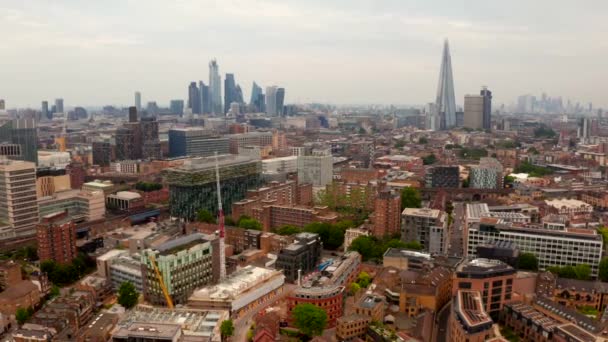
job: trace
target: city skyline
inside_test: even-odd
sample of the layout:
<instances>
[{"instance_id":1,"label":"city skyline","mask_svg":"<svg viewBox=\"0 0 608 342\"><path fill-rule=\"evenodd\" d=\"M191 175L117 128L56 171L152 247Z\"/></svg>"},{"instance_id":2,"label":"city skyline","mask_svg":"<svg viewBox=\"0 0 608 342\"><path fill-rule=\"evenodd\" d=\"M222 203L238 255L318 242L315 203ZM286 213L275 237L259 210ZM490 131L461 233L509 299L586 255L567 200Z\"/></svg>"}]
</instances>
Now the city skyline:
<instances>
[{"instance_id":1,"label":"city skyline","mask_svg":"<svg viewBox=\"0 0 608 342\"><path fill-rule=\"evenodd\" d=\"M581 103L593 102L595 107L607 107L598 85L608 76L600 57L608 51L595 32L605 32L606 25L599 16L608 4L594 0L583 8L567 2L538 1L521 11L518 3L490 4L480 2L466 10L438 1L417 4L387 1L380 4L361 1L328 4L266 1L255 5L239 1L226 3L187 1L171 6L159 1L129 2L110 1L106 4L84 5L69 1L49 3L34 0L26 2L8 1L0 5L0 29L4 33L2 78L11 80L10 86L0 88L0 98L6 99L7 107L39 107L42 99L65 98L67 106L84 105L131 104L134 89L141 91L144 102L151 99L163 104L172 99L186 99L185 86L194 80L208 80L208 61L216 57L223 70L233 73L247 92L243 97L250 98L249 86L254 80L263 87L279 83L289 90L289 103L317 102L339 104L401 104L422 105L434 100L443 38L450 40L457 104L462 106L464 96L486 85L493 89L495 103L513 104L521 94L557 94ZM135 11L142 19L136 23L128 18ZM373 84L373 93L361 84ZM550 22L563 23L557 27Z\"/></svg>"}]
</instances>

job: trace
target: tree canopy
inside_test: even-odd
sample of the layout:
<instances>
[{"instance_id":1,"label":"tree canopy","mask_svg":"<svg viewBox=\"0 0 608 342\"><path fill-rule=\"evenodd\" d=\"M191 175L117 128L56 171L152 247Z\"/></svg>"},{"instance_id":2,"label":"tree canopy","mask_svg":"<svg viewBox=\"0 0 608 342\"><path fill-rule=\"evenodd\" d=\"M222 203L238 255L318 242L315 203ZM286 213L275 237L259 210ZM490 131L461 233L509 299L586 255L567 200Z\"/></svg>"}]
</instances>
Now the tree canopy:
<instances>
[{"instance_id":1,"label":"tree canopy","mask_svg":"<svg viewBox=\"0 0 608 342\"><path fill-rule=\"evenodd\" d=\"M420 208L422 203L421 196L419 192L416 188L410 187L406 187L401 190L401 209L410 208Z\"/></svg>"},{"instance_id":2,"label":"tree canopy","mask_svg":"<svg viewBox=\"0 0 608 342\"><path fill-rule=\"evenodd\" d=\"M359 273L357 280L357 282L361 288L367 288L371 283L372 279L370 275L367 272L363 271Z\"/></svg>"},{"instance_id":3,"label":"tree canopy","mask_svg":"<svg viewBox=\"0 0 608 342\"><path fill-rule=\"evenodd\" d=\"M136 291L135 287L132 283L127 281L122 283L118 291L118 303L127 309L131 308L137 304L139 296L138 292Z\"/></svg>"},{"instance_id":4,"label":"tree canopy","mask_svg":"<svg viewBox=\"0 0 608 342\"><path fill-rule=\"evenodd\" d=\"M160 190L163 188L163 185L159 183L150 182L138 181L135 185L135 189L141 191L148 192Z\"/></svg>"},{"instance_id":5,"label":"tree canopy","mask_svg":"<svg viewBox=\"0 0 608 342\"><path fill-rule=\"evenodd\" d=\"M324 310L310 303L302 303L304 304L299 304L293 309L292 314L294 321L294 326L300 330L304 334L310 337L321 335L327 324L328 319L327 314Z\"/></svg>"},{"instance_id":6,"label":"tree canopy","mask_svg":"<svg viewBox=\"0 0 608 342\"><path fill-rule=\"evenodd\" d=\"M535 177L541 177L543 176L552 174L553 172L552 170L548 168L535 165L532 164L527 161L523 161L514 169L514 173L526 173L530 175L528 176Z\"/></svg>"},{"instance_id":7,"label":"tree canopy","mask_svg":"<svg viewBox=\"0 0 608 342\"><path fill-rule=\"evenodd\" d=\"M534 132L534 136L537 138L552 138L556 136L557 135L555 131L549 127L545 125L541 125L541 126L535 129Z\"/></svg>"},{"instance_id":8,"label":"tree canopy","mask_svg":"<svg viewBox=\"0 0 608 342\"><path fill-rule=\"evenodd\" d=\"M262 230L263 226L260 222L252 218L246 217L241 217L238 222L238 226L241 228L247 229L258 230Z\"/></svg>"},{"instance_id":9,"label":"tree canopy","mask_svg":"<svg viewBox=\"0 0 608 342\"><path fill-rule=\"evenodd\" d=\"M41 271L47 274L50 281L54 284L61 286L71 284L78 280L83 276L95 270L96 266L96 261L84 253L80 253L70 264L59 264L52 260L48 260L42 261L40 265Z\"/></svg>"},{"instance_id":10,"label":"tree canopy","mask_svg":"<svg viewBox=\"0 0 608 342\"><path fill-rule=\"evenodd\" d=\"M518 268L522 270L538 271L538 260L536 256L534 254L530 253L521 253L518 258Z\"/></svg>"},{"instance_id":11,"label":"tree canopy","mask_svg":"<svg viewBox=\"0 0 608 342\"><path fill-rule=\"evenodd\" d=\"M226 338L227 337L233 336L235 328L232 319L222 321L220 328L220 331L222 339Z\"/></svg>"},{"instance_id":12,"label":"tree canopy","mask_svg":"<svg viewBox=\"0 0 608 342\"><path fill-rule=\"evenodd\" d=\"M419 246L419 243L411 243L413 242L406 243L395 237L386 237L383 239L379 239L373 236L360 236L354 239L348 249L351 250L356 251L361 254L364 261L373 260L377 261L382 260L384 254L388 248L408 248L417 249L415 247Z\"/></svg>"},{"instance_id":13,"label":"tree canopy","mask_svg":"<svg viewBox=\"0 0 608 342\"><path fill-rule=\"evenodd\" d=\"M296 234L300 232L300 228L297 227L292 225L285 225L275 230L275 233L285 236L292 235Z\"/></svg>"},{"instance_id":14,"label":"tree canopy","mask_svg":"<svg viewBox=\"0 0 608 342\"><path fill-rule=\"evenodd\" d=\"M18 307L15 313L15 318L17 321L19 325L23 325L32 315L34 310L30 307L26 308L22 307Z\"/></svg>"},{"instance_id":15,"label":"tree canopy","mask_svg":"<svg viewBox=\"0 0 608 342\"><path fill-rule=\"evenodd\" d=\"M598 276L600 280L605 282L608 281L608 257L603 257L599 265L599 269Z\"/></svg>"},{"instance_id":16,"label":"tree canopy","mask_svg":"<svg viewBox=\"0 0 608 342\"><path fill-rule=\"evenodd\" d=\"M425 165L429 165L433 164L437 162L437 157L435 156L436 155L432 153L424 157L422 157L423 164Z\"/></svg>"},{"instance_id":17,"label":"tree canopy","mask_svg":"<svg viewBox=\"0 0 608 342\"><path fill-rule=\"evenodd\" d=\"M342 221L335 224L328 223L314 222L309 224L304 227L304 231L319 234L324 248L331 250L335 250L339 248L344 242L344 238L346 229L354 226L353 221Z\"/></svg>"},{"instance_id":18,"label":"tree canopy","mask_svg":"<svg viewBox=\"0 0 608 342\"><path fill-rule=\"evenodd\" d=\"M216 222L216 218L212 213L205 209L199 209L197 212L197 221L206 223L215 224Z\"/></svg>"},{"instance_id":19,"label":"tree canopy","mask_svg":"<svg viewBox=\"0 0 608 342\"><path fill-rule=\"evenodd\" d=\"M575 266L565 266L561 267L559 266L552 266L547 268L547 270L559 276L559 277L566 278L582 280L591 280L591 267L586 264L580 264Z\"/></svg>"},{"instance_id":20,"label":"tree canopy","mask_svg":"<svg viewBox=\"0 0 608 342\"><path fill-rule=\"evenodd\" d=\"M459 150L458 154L460 158L471 159L479 160L482 157L487 157L489 152L485 149L481 148L463 148Z\"/></svg>"}]
</instances>

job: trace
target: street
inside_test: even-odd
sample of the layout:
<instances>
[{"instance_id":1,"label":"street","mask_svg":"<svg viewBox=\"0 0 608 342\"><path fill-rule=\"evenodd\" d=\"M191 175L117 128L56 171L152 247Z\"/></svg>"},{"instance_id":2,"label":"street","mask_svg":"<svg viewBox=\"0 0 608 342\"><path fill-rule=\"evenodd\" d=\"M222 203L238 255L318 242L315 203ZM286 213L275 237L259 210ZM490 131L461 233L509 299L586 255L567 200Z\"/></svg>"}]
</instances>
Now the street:
<instances>
[{"instance_id":1,"label":"street","mask_svg":"<svg viewBox=\"0 0 608 342\"><path fill-rule=\"evenodd\" d=\"M451 310L451 302L448 302L439 312L436 321L436 326L437 330L435 333L436 339L433 341L438 342L447 342L449 334L448 320Z\"/></svg>"},{"instance_id":2,"label":"street","mask_svg":"<svg viewBox=\"0 0 608 342\"><path fill-rule=\"evenodd\" d=\"M253 317L261 311L266 308L274 305L278 302L284 299L289 294L298 286L291 284L285 283L283 292L272 300L261 304L254 308L250 310L242 317L234 321L234 325L235 329L234 336L232 337L232 341L247 341L247 333L250 327L253 322Z\"/></svg>"},{"instance_id":3,"label":"street","mask_svg":"<svg viewBox=\"0 0 608 342\"><path fill-rule=\"evenodd\" d=\"M453 214L453 222L449 232L450 236L449 239L449 243L448 252L449 256L464 256L464 236L466 208L466 204L461 202L453 203L454 207Z\"/></svg>"}]
</instances>

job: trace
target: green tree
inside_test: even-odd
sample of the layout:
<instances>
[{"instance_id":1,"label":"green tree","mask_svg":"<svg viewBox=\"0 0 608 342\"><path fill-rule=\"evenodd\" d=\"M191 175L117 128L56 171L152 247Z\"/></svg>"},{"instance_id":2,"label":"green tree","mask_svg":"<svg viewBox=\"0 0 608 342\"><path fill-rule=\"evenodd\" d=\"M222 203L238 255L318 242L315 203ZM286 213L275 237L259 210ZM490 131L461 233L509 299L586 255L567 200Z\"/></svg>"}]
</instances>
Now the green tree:
<instances>
[{"instance_id":1,"label":"green tree","mask_svg":"<svg viewBox=\"0 0 608 342\"><path fill-rule=\"evenodd\" d=\"M23 325L31 316L31 308L25 308L21 307L17 309L15 313L15 318L17 321L19 325Z\"/></svg>"},{"instance_id":2,"label":"green tree","mask_svg":"<svg viewBox=\"0 0 608 342\"><path fill-rule=\"evenodd\" d=\"M131 308L136 305L138 301L139 295L132 283L127 281L122 283L119 289L118 294L118 303L127 309Z\"/></svg>"},{"instance_id":3,"label":"green tree","mask_svg":"<svg viewBox=\"0 0 608 342\"><path fill-rule=\"evenodd\" d=\"M325 310L322 309L310 303L302 303L304 304L299 304L293 309L292 314L294 321L294 326L300 330L304 334L309 337L318 336L322 334L327 324L328 319Z\"/></svg>"},{"instance_id":4,"label":"green tree","mask_svg":"<svg viewBox=\"0 0 608 342\"><path fill-rule=\"evenodd\" d=\"M318 234L323 242L323 247L330 250L334 250L338 248L343 244L344 240L345 230L345 226L341 225L333 225L329 223L319 222L314 222L309 224L304 227L304 231Z\"/></svg>"},{"instance_id":5,"label":"green tree","mask_svg":"<svg viewBox=\"0 0 608 342\"><path fill-rule=\"evenodd\" d=\"M234 220L231 216L227 216L224 218L224 222L226 226L237 226L236 222Z\"/></svg>"},{"instance_id":6,"label":"green tree","mask_svg":"<svg viewBox=\"0 0 608 342\"><path fill-rule=\"evenodd\" d=\"M527 153L531 154L536 155L540 154L538 150L534 147L530 147L527 151Z\"/></svg>"},{"instance_id":7,"label":"green tree","mask_svg":"<svg viewBox=\"0 0 608 342\"><path fill-rule=\"evenodd\" d=\"M534 132L534 136L537 138L552 138L556 136L556 132L552 129L548 127L545 125L541 125L541 126L535 129Z\"/></svg>"},{"instance_id":8,"label":"green tree","mask_svg":"<svg viewBox=\"0 0 608 342\"><path fill-rule=\"evenodd\" d=\"M298 227L291 225L286 225L276 229L276 231L275 232L280 235L287 236L296 234L300 232L300 230Z\"/></svg>"},{"instance_id":9,"label":"green tree","mask_svg":"<svg viewBox=\"0 0 608 342\"><path fill-rule=\"evenodd\" d=\"M420 208L422 202L420 194L418 190L412 187L406 187L401 190L401 209L410 208Z\"/></svg>"},{"instance_id":10,"label":"green tree","mask_svg":"<svg viewBox=\"0 0 608 342\"><path fill-rule=\"evenodd\" d=\"M352 282L349 287L350 294L354 296L355 295L361 290L361 286L356 282Z\"/></svg>"},{"instance_id":11,"label":"green tree","mask_svg":"<svg viewBox=\"0 0 608 342\"><path fill-rule=\"evenodd\" d=\"M599 270L598 275L600 280L605 282L608 281L608 257L604 257L601 261L599 265Z\"/></svg>"},{"instance_id":12,"label":"green tree","mask_svg":"<svg viewBox=\"0 0 608 342\"><path fill-rule=\"evenodd\" d=\"M518 165L514 170L513 172L516 173L526 173L530 175L528 176L535 177L541 177L543 176L552 174L553 172L551 169L539 166L534 165L528 162L528 161L524 161Z\"/></svg>"},{"instance_id":13,"label":"green tree","mask_svg":"<svg viewBox=\"0 0 608 342\"><path fill-rule=\"evenodd\" d=\"M60 288L56 285L52 285L51 289L49 293L50 297L53 298L54 298L60 295Z\"/></svg>"},{"instance_id":14,"label":"green tree","mask_svg":"<svg viewBox=\"0 0 608 342\"><path fill-rule=\"evenodd\" d=\"M576 275L576 279L583 280L590 280L591 278L591 269L590 265L586 264L580 264L573 267Z\"/></svg>"},{"instance_id":15,"label":"green tree","mask_svg":"<svg viewBox=\"0 0 608 342\"><path fill-rule=\"evenodd\" d=\"M221 336L223 342L227 337L233 336L235 328L232 320L229 319L227 320L222 321L220 328Z\"/></svg>"},{"instance_id":16,"label":"green tree","mask_svg":"<svg viewBox=\"0 0 608 342\"><path fill-rule=\"evenodd\" d=\"M422 158L423 164L425 165L429 165L433 164L437 162L437 159L435 155L434 154L430 154Z\"/></svg>"},{"instance_id":17,"label":"green tree","mask_svg":"<svg viewBox=\"0 0 608 342\"><path fill-rule=\"evenodd\" d=\"M358 253L362 255L362 259L365 261L372 259L376 256L375 250L377 247L376 241L373 237L365 236L360 236L354 239L349 247L349 250L357 251Z\"/></svg>"},{"instance_id":18,"label":"green tree","mask_svg":"<svg viewBox=\"0 0 608 342\"><path fill-rule=\"evenodd\" d=\"M412 250L422 250L423 248L423 246L417 241L409 241L405 243L404 248Z\"/></svg>"},{"instance_id":19,"label":"green tree","mask_svg":"<svg viewBox=\"0 0 608 342\"><path fill-rule=\"evenodd\" d=\"M507 174L504 178L504 186L507 187L511 187L515 181L515 177L508 175Z\"/></svg>"},{"instance_id":20,"label":"green tree","mask_svg":"<svg viewBox=\"0 0 608 342\"><path fill-rule=\"evenodd\" d=\"M214 224L216 223L216 219L214 215L212 213L205 209L199 209L197 212L197 221L207 223Z\"/></svg>"},{"instance_id":21,"label":"green tree","mask_svg":"<svg viewBox=\"0 0 608 342\"><path fill-rule=\"evenodd\" d=\"M405 141L403 140L399 140L395 143L394 147L400 149L404 147L405 145Z\"/></svg>"},{"instance_id":22,"label":"green tree","mask_svg":"<svg viewBox=\"0 0 608 342\"><path fill-rule=\"evenodd\" d=\"M536 256L534 254L530 253L521 253L518 258L518 268L524 270L537 271L538 269L538 260Z\"/></svg>"},{"instance_id":23,"label":"green tree","mask_svg":"<svg viewBox=\"0 0 608 342\"><path fill-rule=\"evenodd\" d=\"M367 288L371 283L372 279L370 275L367 272L363 271L359 273L357 282L360 286L362 288Z\"/></svg>"},{"instance_id":24,"label":"green tree","mask_svg":"<svg viewBox=\"0 0 608 342\"><path fill-rule=\"evenodd\" d=\"M258 221L252 218L241 218L239 221L238 225L240 228L256 230L262 230L262 224Z\"/></svg>"}]
</instances>

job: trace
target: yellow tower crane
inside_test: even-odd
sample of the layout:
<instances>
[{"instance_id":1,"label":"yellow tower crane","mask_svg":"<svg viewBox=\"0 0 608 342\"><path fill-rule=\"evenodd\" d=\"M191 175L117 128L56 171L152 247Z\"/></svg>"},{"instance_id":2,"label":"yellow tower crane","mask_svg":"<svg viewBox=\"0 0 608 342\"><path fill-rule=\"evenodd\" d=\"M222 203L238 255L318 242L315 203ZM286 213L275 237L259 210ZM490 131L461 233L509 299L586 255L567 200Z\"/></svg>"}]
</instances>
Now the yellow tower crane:
<instances>
[{"instance_id":1,"label":"yellow tower crane","mask_svg":"<svg viewBox=\"0 0 608 342\"><path fill-rule=\"evenodd\" d=\"M166 286L165 285L162 275L159 270L156 261L155 257L153 254L149 254L148 256L156 274L160 286L166 300L168 308L170 309L174 309L174 306Z\"/></svg>"}]
</instances>

